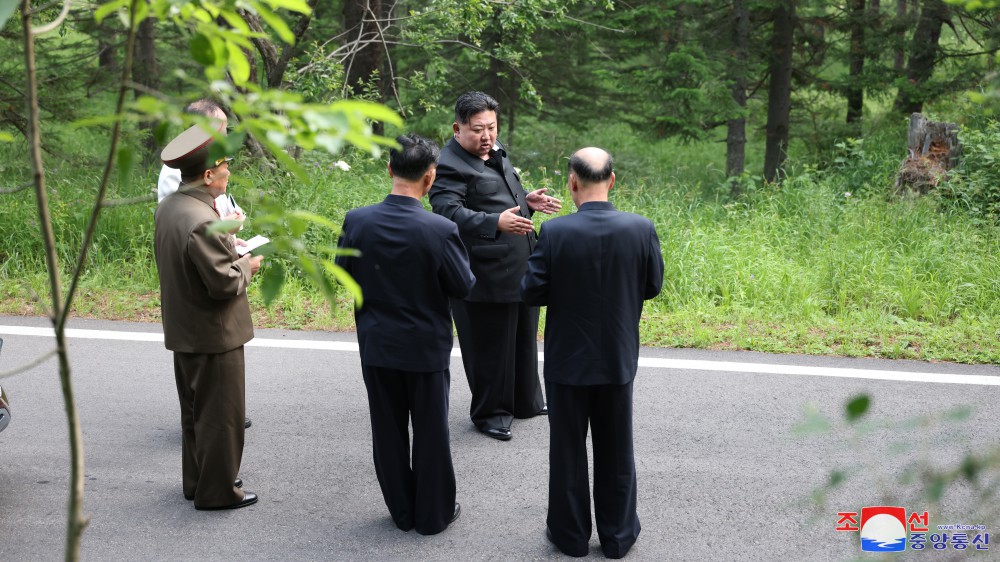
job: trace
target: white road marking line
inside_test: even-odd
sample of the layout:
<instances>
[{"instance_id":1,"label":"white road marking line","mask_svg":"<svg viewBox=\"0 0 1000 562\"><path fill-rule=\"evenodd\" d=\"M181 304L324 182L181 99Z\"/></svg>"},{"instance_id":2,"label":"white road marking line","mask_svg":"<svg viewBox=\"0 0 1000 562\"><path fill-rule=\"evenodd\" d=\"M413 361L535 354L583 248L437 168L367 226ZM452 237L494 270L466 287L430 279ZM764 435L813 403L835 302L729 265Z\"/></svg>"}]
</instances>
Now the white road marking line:
<instances>
[{"instance_id":1,"label":"white road marking line","mask_svg":"<svg viewBox=\"0 0 1000 562\"><path fill-rule=\"evenodd\" d=\"M719 361L639 357L639 367L665 369L808 376L814 376L933 383L1000 386L1000 376L958 374L827 367ZM258 347L358 352L358 343L348 342L263 338L256 338L247 343L247 347ZM159 333L79 329L67 328L66 333L67 338L154 342L163 342L163 335ZM54 337L53 329L48 327L0 326L0 335L10 335L44 337ZM456 348L450 354L454 357L461 357L460 349ZM544 360L544 354L539 352L539 362Z\"/></svg>"}]
</instances>

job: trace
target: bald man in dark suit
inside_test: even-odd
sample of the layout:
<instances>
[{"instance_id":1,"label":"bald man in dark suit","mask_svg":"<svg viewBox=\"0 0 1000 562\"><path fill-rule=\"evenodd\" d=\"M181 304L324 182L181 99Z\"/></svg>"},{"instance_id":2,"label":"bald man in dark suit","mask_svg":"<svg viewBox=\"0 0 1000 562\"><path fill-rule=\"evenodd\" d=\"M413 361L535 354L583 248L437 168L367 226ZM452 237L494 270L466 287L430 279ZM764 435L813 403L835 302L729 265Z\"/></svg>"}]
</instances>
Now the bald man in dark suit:
<instances>
[{"instance_id":1,"label":"bald man in dark suit","mask_svg":"<svg viewBox=\"0 0 1000 562\"><path fill-rule=\"evenodd\" d=\"M181 411L183 494L199 510L233 509L248 506L258 501L255 493L241 490L242 481L237 478L243 452L245 423L245 379L244 344L254 337L246 290L263 257L236 254L233 237L226 233L208 234L208 227L220 218L214 206L214 200L228 190L230 157L208 161L213 138L196 124L177 137L160 154L165 164L181 170L182 183L179 190L163 199L155 211L155 255L160 281L162 320L166 348L174 352L174 371Z\"/></svg>"},{"instance_id":2,"label":"bald man in dark suit","mask_svg":"<svg viewBox=\"0 0 1000 562\"><path fill-rule=\"evenodd\" d=\"M615 180L610 154L593 147L578 150L569 161L568 187L579 212L545 222L520 287L524 302L536 306L547 306L544 346L544 373L550 425L550 465L547 531L550 540L566 555L587 556L591 529L586 436L589 428L592 434L594 466L594 508L598 535L605 557L621 558L629 551L641 530L636 508L637 498L632 429L632 391L639 351L639 323L644 300L654 298L661 290L664 268L658 238L652 222L638 215L617 211L607 198Z\"/></svg>"},{"instance_id":3,"label":"bald man in dark suit","mask_svg":"<svg viewBox=\"0 0 1000 562\"><path fill-rule=\"evenodd\" d=\"M364 295L355 312L363 376L368 393L376 474L390 515L399 529L429 535L444 531L460 514L449 440L448 417L450 381L450 355L453 345L449 298L465 297L476 281L455 224L424 209L420 202L432 185L439 151L436 143L412 134L396 138L400 148L390 150L389 174L392 179L392 192L380 203L347 212L338 246L360 251L360 256L339 255L336 260L359 284ZM412 455L408 425L412 422L413 432Z\"/></svg>"}]
</instances>

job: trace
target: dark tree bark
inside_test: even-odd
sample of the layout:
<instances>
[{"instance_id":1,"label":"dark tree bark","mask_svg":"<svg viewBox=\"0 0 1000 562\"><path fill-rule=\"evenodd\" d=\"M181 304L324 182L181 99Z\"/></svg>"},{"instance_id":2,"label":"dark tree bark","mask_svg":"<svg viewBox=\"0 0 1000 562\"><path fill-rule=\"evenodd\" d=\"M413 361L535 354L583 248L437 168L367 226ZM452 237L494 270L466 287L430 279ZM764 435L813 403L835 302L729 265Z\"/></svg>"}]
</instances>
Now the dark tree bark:
<instances>
[{"instance_id":1,"label":"dark tree bark","mask_svg":"<svg viewBox=\"0 0 1000 562\"><path fill-rule=\"evenodd\" d=\"M344 27L348 32L348 37L357 43L353 56L349 59L346 74L346 82L354 96L362 96L366 90L365 84L371 80L374 73L381 68L383 59L383 48L380 38L376 16L383 13L382 0L345 0L343 9ZM381 85L376 85L375 91L382 92Z\"/></svg>"},{"instance_id":2,"label":"dark tree bark","mask_svg":"<svg viewBox=\"0 0 1000 562\"><path fill-rule=\"evenodd\" d=\"M132 72L134 82L144 88L134 90L134 97L137 98L148 93L159 89L159 71L155 48L155 29L156 17L148 17L140 23L137 30ZM153 161L158 149L154 133L156 123L152 121L142 122L141 127L146 133L143 140L144 150L144 163L148 165Z\"/></svg>"},{"instance_id":3,"label":"dark tree bark","mask_svg":"<svg viewBox=\"0 0 1000 562\"><path fill-rule=\"evenodd\" d=\"M745 110L747 102L747 90L746 67L748 63L749 41L749 12L742 0L732 0L733 62L730 68L732 87L732 97L735 104L741 111ZM743 174L745 167L746 119L743 114L727 121L726 156L726 177L735 178ZM731 184L731 194L734 198L740 194L740 183L735 179Z\"/></svg>"},{"instance_id":4,"label":"dark tree bark","mask_svg":"<svg viewBox=\"0 0 1000 562\"><path fill-rule=\"evenodd\" d=\"M301 14L291 27L294 38L294 43L290 45L284 44L280 48L266 36L266 32L259 16L253 13L241 10L240 13L252 31L263 34L263 37L258 37L251 40L255 47L262 63L267 87L273 89L281 88L289 62L299 51L299 43L308 30L312 20L312 15L315 11L318 0L308 0L308 4L311 9L311 14ZM257 73L256 65L251 64L251 81L256 81Z\"/></svg>"},{"instance_id":5,"label":"dark tree bark","mask_svg":"<svg viewBox=\"0 0 1000 562\"><path fill-rule=\"evenodd\" d=\"M850 125L855 124L856 133L860 133L860 123L862 119L864 98L863 75L867 51L865 42L866 12L865 0L850 0L849 26L850 32L849 59L849 74L846 92L847 104L846 122Z\"/></svg>"},{"instance_id":6,"label":"dark tree bark","mask_svg":"<svg viewBox=\"0 0 1000 562\"><path fill-rule=\"evenodd\" d=\"M924 0L911 45L905 76L906 80L899 90L895 105L896 111L906 114L918 113L922 111L923 104L929 96L924 86L933 73L939 48L939 41L943 24L950 19L949 7L941 0Z\"/></svg>"},{"instance_id":7,"label":"dark tree bark","mask_svg":"<svg viewBox=\"0 0 1000 562\"><path fill-rule=\"evenodd\" d=\"M907 20L907 0L897 0L895 31L897 35L897 42L900 46L896 48L894 55L894 69L901 74L905 66L905 49L901 46L905 44L905 37L907 30L905 23Z\"/></svg>"},{"instance_id":8,"label":"dark tree bark","mask_svg":"<svg viewBox=\"0 0 1000 562\"><path fill-rule=\"evenodd\" d=\"M113 44L103 39L98 39L98 68L103 73L116 73L118 70L117 60L114 53Z\"/></svg>"},{"instance_id":9,"label":"dark tree bark","mask_svg":"<svg viewBox=\"0 0 1000 562\"><path fill-rule=\"evenodd\" d=\"M384 78L381 74L384 49L378 18L383 12L382 0L345 0L343 9L344 27L352 41L356 42L355 50L347 62L345 81L353 96L360 97L372 90L380 95L379 103L385 99L381 97L385 89ZM384 134L384 124L375 122L372 130L377 134ZM376 75L379 82L372 87L370 83Z\"/></svg>"},{"instance_id":10,"label":"dark tree bark","mask_svg":"<svg viewBox=\"0 0 1000 562\"><path fill-rule=\"evenodd\" d=\"M393 54L396 48L384 41L384 38L380 32L380 47L385 53L380 71L379 88L381 99L384 103L391 99L396 99L399 105L398 109L405 118L404 109L399 101L398 90L398 85L396 75L396 70ZM394 20L394 12L397 2L393 1L387 1L382 3L382 13L379 15L384 22L390 22Z\"/></svg>"},{"instance_id":11,"label":"dark tree bark","mask_svg":"<svg viewBox=\"0 0 1000 562\"><path fill-rule=\"evenodd\" d=\"M795 0L783 0L777 3L772 13L773 24L767 120L765 128L766 138L764 164L764 179L768 182L780 181L783 176L783 167L787 154L791 100L792 59L795 16Z\"/></svg>"},{"instance_id":12,"label":"dark tree bark","mask_svg":"<svg viewBox=\"0 0 1000 562\"><path fill-rule=\"evenodd\" d=\"M312 20L312 15L315 11L318 0L308 0L308 4L311 9L310 14L301 14L291 27L294 38L293 45L283 44L281 49L267 37L262 22L258 15L241 9L240 14L253 31L263 34L263 36L251 39L264 70L267 87L273 89L280 89L290 61L294 55L298 53L298 46L308 30ZM254 157L267 158L267 151L261 143L251 135L247 135L244 145L249 149ZM251 62L249 82L256 84L259 80L257 65ZM250 61L256 60L252 53L247 53Z\"/></svg>"}]
</instances>

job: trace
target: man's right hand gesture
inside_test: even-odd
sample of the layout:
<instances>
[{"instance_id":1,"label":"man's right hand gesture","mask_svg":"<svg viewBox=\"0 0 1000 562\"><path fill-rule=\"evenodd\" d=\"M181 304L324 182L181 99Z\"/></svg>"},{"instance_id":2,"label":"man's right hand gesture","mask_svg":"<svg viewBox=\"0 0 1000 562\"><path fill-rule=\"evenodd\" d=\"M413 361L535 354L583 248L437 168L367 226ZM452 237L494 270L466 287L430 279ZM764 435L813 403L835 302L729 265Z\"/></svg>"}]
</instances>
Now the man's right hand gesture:
<instances>
[{"instance_id":1,"label":"man's right hand gesture","mask_svg":"<svg viewBox=\"0 0 1000 562\"><path fill-rule=\"evenodd\" d=\"M533 230L533 224L531 220L523 217L519 214L521 207L516 206L502 212L499 217L497 228L499 231L516 235L524 235Z\"/></svg>"}]
</instances>

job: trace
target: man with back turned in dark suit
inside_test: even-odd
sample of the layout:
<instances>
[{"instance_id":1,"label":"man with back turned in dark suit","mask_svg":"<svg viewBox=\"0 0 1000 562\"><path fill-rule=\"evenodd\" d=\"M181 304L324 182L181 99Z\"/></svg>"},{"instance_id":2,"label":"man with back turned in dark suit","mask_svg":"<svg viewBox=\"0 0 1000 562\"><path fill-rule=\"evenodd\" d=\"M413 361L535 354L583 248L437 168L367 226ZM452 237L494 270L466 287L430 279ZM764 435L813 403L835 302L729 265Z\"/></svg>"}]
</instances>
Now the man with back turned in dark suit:
<instances>
[{"instance_id":1,"label":"man with back turned in dark suit","mask_svg":"<svg viewBox=\"0 0 1000 562\"><path fill-rule=\"evenodd\" d=\"M632 393L639 352L639 322L644 300L655 297L661 290L664 268L658 238L652 222L638 215L617 211L607 198L615 180L611 156L602 149L590 147L579 150L570 158L568 187L579 212L545 222L520 287L525 303L547 307L544 347L544 373L550 425L550 464L547 536L563 553L573 556L587 556L591 529L586 436L589 424L593 443L594 475L594 509L598 535L605 557L622 558L635 542L641 528L636 510L637 497L632 428Z\"/></svg>"},{"instance_id":2,"label":"man with back turned in dark suit","mask_svg":"<svg viewBox=\"0 0 1000 562\"><path fill-rule=\"evenodd\" d=\"M449 442L448 415L450 380L450 353L453 346L449 299L465 297L476 281L455 224L424 209L420 202L434 181L438 147L430 140L411 134L396 138L400 148L391 150L388 170L393 190L381 203L347 212L338 246L361 251L357 258L341 253L336 260L360 285L363 296L355 313L363 376L368 392L376 473L387 507L398 529L428 535L442 532L460 514ZM412 467L408 426L412 419L413 433Z\"/></svg>"},{"instance_id":3,"label":"man with back turned in dark suit","mask_svg":"<svg viewBox=\"0 0 1000 562\"><path fill-rule=\"evenodd\" d=\"M537 239L530 216L536 211L550 214L560 209L561 201L545 194L544 188L529 192L525 191L504 147L497 139L499 103L483 92L470 92L458 97L455 108L454 137L442 150L435 182L429 195L434 212L454 221L468 250L477 283L466 299L454 299L452 306L465 370L472 394L470 413L472 421L482 433L499 440L510 440L512 418L528 418L547 412L537 373L537 335L538 309L521 302L519 283Z\"/></svg>"}]
</instances>

